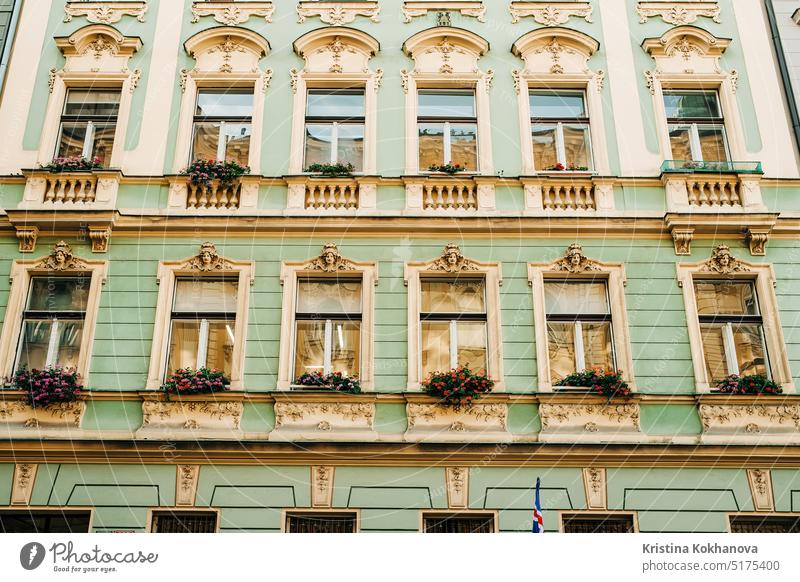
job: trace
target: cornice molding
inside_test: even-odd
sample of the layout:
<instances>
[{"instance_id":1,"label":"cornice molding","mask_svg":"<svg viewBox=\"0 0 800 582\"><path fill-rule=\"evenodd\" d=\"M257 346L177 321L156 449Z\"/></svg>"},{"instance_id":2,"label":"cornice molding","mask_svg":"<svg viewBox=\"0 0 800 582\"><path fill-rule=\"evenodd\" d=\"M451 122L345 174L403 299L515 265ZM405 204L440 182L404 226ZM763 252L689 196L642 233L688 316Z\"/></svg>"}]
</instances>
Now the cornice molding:
<instances>
[{"instance_id":1,"label":"cornice molding","mask_svg":"<svg viewBox=\"0 0 800 582\"><path fill-rule=\"evenodd\" d=\"M145 15L148 9L147 0L134 1L130 0L123 1L67 1L64 8L65 15L63 21L71 22L74 17L84 16L90 23L112 24L120 21L124 15L135 17L138 22L145 22Z\"/></svg>"},{"instance_id":2,"label":"cornice molding","mask_svg":"<svg viewBox=\"0 0 800 582\"><path fill-rule=\"evenodd\" d=\"M324 23L329 25L340 26L352 23L359 15L368 18L374 22L379 22L380 7L377 1L348 2L326 1L300 1L297 5L298 23L303 23L309 18L318 17Z\"/></svg>"},{"instance_id":3,"label":"cornice molding","mask_svg":"<svg viewBox=\"0 0 800 582\"><path fill-rule=\"evenodd\" d=\"M547 27L567 24L572 17L582 19L589 23L593 22L592 18L593 10L591 3L587 2L559 2L545 1L529 2L514 1L508 6L512 19L512 23L517 23L525 17L531 17L538 23Z\"/></svg>"},{"instance_id":4,"label":"cornice molding","mask_svg":"<svg viewBox=\"0 0 800 582\"><path fill-rule=\"evenodd\" d=\"M263 17L267 23L271 23L274 12L273 1L249 1L233 3L229 1L223 2L194 1L192 5L192 23L198 23L201 17L212 16L216 22L228 26L235 26L245 23L252 17Z\"/></svg>"},{"instance_id":5,"label":"cornice molding","mask_svg":"<svg viewBox=\"0 0 800 582\"><path fill-rule=\"evenodd\" d=\"M639 22L643 24L648 22L649 18L660 17L664 22L677 26L695 23L701 17L706 17L717 23L721 23L720 14L721 10L718 2L698 1L642 1L637 4L636 11L640 18Z\"/></svg>"}]
</instances>

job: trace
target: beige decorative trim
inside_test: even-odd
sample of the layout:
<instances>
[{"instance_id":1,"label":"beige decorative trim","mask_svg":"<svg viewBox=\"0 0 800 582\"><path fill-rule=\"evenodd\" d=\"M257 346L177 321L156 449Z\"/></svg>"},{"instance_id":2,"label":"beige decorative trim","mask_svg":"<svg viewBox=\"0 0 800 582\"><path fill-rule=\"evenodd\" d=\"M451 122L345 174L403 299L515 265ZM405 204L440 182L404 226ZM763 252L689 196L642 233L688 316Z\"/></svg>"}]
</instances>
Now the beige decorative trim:
<instances>
[{"instance_id":1,"label":"beige decorative trim","mask_svg":"<svg viewBox=\"0 0 800 582\"><path fill-rule=\"evenodd\" d=\"M38 465L34 464L25 463L23 464L15 464L10 501L10 505L21 505L26 506L30 505L31 498L35 481Z\"/></svg>"},{"instance_id":2,"label":"beige decorative trim","mask_svg":"<svg viewBox=\"0 0 800 582\"><path fill-rule=\"evenodd\" d=\"M301 400L279 401L274 404L275 416L275 428L269 435L269 440L285 442L304 441L322 441L367 442L377 440L378 436L373 427L375 412L374 402L354 403L341 403L325 401L315 401L305 398Z\"/></svg>"},{"instance_id":3,"label":"beige decorative trim","mask_svg":"<svg viewBox=\"0 0 800 582\"><path fill-rule=\"evenodd\" d=\"M445 467L445 477L447 490L448 508L453 509L467 509L469 502L469 487L470 471L469 467Z\"/></svg>"},{"instance_id":4,"label":"beige decorative trim","mask_svg":"<svg viewBox=\"0 0 800 582\"><path fill-rule=\"evenodd\" d=\"M183 439L216 438L223 436L236 439L240 432L240 424L243 411L243 403L239 401L215 401L212 396L207 400L187 400L175 401L143 400L142 405L143 420L141 428L136 432L136 438L153 438L157 435L161 438Z\"/></svg>"},{"instance_id":5,"label":"beige decorative trim","mask_svg":"<svg viewBox=\"0 0 800 582\"><path fill-rule=\"evenodd\" d=\"M542 442L579 443L618 442L640 442L645 436L640 432L640 408L637 403L621 404L610 403L604 404L558 404L540 403L538 412L543 426L538 438Z\"/></svg>"},{"instance_id":6,"label":"beige decorative trim","mask_svg":"<svg viewBox=\"0 0 800 582\"><path fill-rule=\"evenodd\" d=\"M172 211L184 212L194 215L223 214L227 216L247 213L251 213L257 209L260 177L253 175L243 175L229 184L221 184L217 181L212 181L211 186L190 184L185 175L168 176L169 186L168 208ZM265 74L272 72L268 69Z\"/></svg>"},{"instance_id":7,"label":"beige decorative trim","mask_svg":"<svg viewBox=\"0 0 800 582\"><path fill-rule=\"evenodd\" d=\"M691 245L694 235L695 228L673 228L671 232L674 244L675 254L679 256L691 256Z\"/></svg>"},{"instance_id":8,"label":"beige decorative trim","mask_svg":"<svg viewBox=\"0 0 800 582\"><path fill-rule=\"evenodd\" d=\"M80 212L98 210L116 210L116 202L122 173L117 170L95 170L89 173L83 172L73 172L53 173L39 169L22 171L26 178L23 196L17 210L72 210Z\"/></svg>"},{"instance_id":9,"label":"beige decorative trim","mask_svg":"<svg viewBox=\"0 0 800 582\"><path fill-rule=\"evenodd\" d=\"M91 244L92 252L97 253L103 253L107 252L111 234L112 231L110 227L105 227L88 226L88 234Z\"/></svg>"},{"instance_id":10,"label":"beige decorative trim","mask_svg":"<svg viewBox=\"0 0 800 582\"><path fill-rule=\"evenodd\" d=\"M318 466L310 467L311 475L310 483L311 485L311 499L313 508L330 508L332 504L333 493L334 489L335 467L331 466Z\"/></svg>"},{"instance_id":11,"label":"beige decorative trim","mask_svg":"<svg viewBox=\"0 0 800 582\"><path fill-rule=\"evenodd\" d=\"M541 1L532 2L528 1L512 1L509 6L509 10L512 17L512 23L518 23L522 18L531 16L539 24L550 27L567 24L571 17L582 18L588 23L592 23L592 5L588 2L563 2Z\"/></svg>"},{"instance_id":12,"label":"beige decorative trim","mask_svg":"<svg viewBox=\"0 0 800 582\"><path fill-rule=\"evenodd\" d=\"M378 283L378 264L372 261L357 261L344 258L335 243L328 243L323 246L320 255L304 261L294 262L283 261L280 274L283 293L278 380L278 390L290 390L293 381L294 357L295 353L294 344L294 318L296 310L297 283L299 278L306 277L347 276L360 277L362 284L361 358L359 379L363 390L368 391L374 389L374 304L375 288Z\"/></svg>"},{"instance_id":13,"label":"beige decorative trim","mask_svg":"<svg viewBox=\"0 0 800 582\"><path fill-rule=\"evenodd\" d=\"M51 431L68 431L80 428L81 422L86 409L86 401L64 402L42 407L32 407L21 400L0 400L0 432L19 434L19 432L28 433L28 437L37 436L44 437L49 435Z\"/></svg>"},{"instance_id":14,"label":"beige decorative trim","mask_svg":"<svg viewBox=\"0 0 800 582\"><path fill-rule=\"evenodd\" d=\"M474 17L480 22L485 22L486 8L481 0L447 1L426 1L406 0L403 5L402 12L405 23L410 23L414 17L426 16L430 12L441 12L458 11L462 16L469 17Z\"/></svg>"},{"instance_id":15,"label":"beige decorative trim","mask_svg":"<svg viewBox=\"0 0 800 582\"><path fill-rule=\"evenodd\" d=\"M410 442L511 442L512 436L507 430L507 421L508 409L506 404L485 404L477 403L459 410L437 404L424 404L409 402L406 408L408 427L403 439Z\"/></svg>"},{"instance_id":16,"label":"beige decorative trim","mask_svg":"<svg viewBox=\"0 0 800 582\"><path fill-rule=\"evenodd\" d=\"M146 0L135 1L131 0L119 1L87 1L68 1L64 8L65 14L63 22L71 22L74 17L85 16L90 23L112 24L120 21L124 15L135 17L138 22L144 22L146 13L149 7Z\"/></svg>"},{"instance_id":17,"label":"beige decorative trim","mask_svg":"<svg viewBox=\"0 0 800 582\"><path fill-rule=\"evenodd\" d=\"M77 369L86 384L94 341L95 327L100 300L101 289L106 279L108 264L106 260L84 259L74 254L69 244L64 241L58 241L49 255L35 259L16 260L12 263L10 275L11 282L0 341L0 377L8 377L12 376L16 351L22 324L22 319L31 279L33 275L91 273L91 280L86 305L86 310Z\"/></svg>"},{"instance_id":18,"label":"beige decorative trim","mask_svg":"<svg viewBox=\"0 0 800 582\"><path fill-rule=\"evenodd\" d=\"M406 212L410 212L437 214L450 217L462 215L466 216L490 212L496 210L496 187L494 178L473 175L445 176L430 174L430 175L404 177L406 197Z\"/></svg>"},{"instance_id":19,"label":"beige decorative trim","mask_svg":"<svg viewBox=\"0 0 800 582\"><path fill-rule=\"evenodd\" d=\"M584 487L587 503L587 509L592 510L607 510L607 491L606 468L584 468L582 472Z\"/></svg>"},{"instance_id":20,"label":"beige decorative trim","mask_svg":"<svg viewBox=\"0 0 800 582\"><path fill-rule=\"evenodd\" d=\"M721 23L720 16L721 9L718 3L705 0L698 1L684 1L680 2L670 1L660 1L638 2L636 11L640 18L639 22L643 24L647 22L649 18L660 16L664 22L677 26L691 24L701 17L707 17L717 23Z\"/></svg>"},{"instance_id":21,"label":"beige decorative trim","mask_svg":"<svg viewBox=\"0 0 800 582\"><path fill-rule=\"evenodd\" d=\"M528 280L533 292L534 318L536 341L538 388L539 392L553 392L553 386L550 379L550 370L544 284L547 279L603 280L607 284L616 366L623 371L623 376L632 390L636 391L625 295L626 274L623 263L602 262L590 259L584 254L581 244L574 243L568 247L564 256L550 263L528 263Z\"/></svg>"},{"instance_id":22,"label":"beige decorative trim","mask_svg":"<svg viewBox=\"0 0 800 582\"><path fill-rule=\"evenodd\" d=\"M661 177L666 195L668 212L702 214L700 213L714 214L727 213L734 214L766 212L767 208L763 201L760 183L762 175L754 174L718 174L711 176L705 174L664 172Z\"/></svg>"},{"instance_id":23,"label":"beige decorative trim","mask_svg":"<svg viewBox=\"0 0 800 582\"><path fill-rule=\"evenodd\" d=\"M176 465L176 497L175 506L195 506L196 494L199 479L200 469L200 465Z\"/></svg>"},{"instance_id":24,"label":"beige decorative trim","mask_svg":"<svg viewBox=\"0 0 800 582\"><path fill-rule=\"evenodd\" d=\"M500 287L502 283L502 264L498 262L482 262L465 257L458 246L452 243L445 246L441 255L430 261L422 262L406 262L404 269L404 281L407 288L408 302L408 378L407 391L419 391L421 382L420 307L420 278L425 277L437 277L446 278L461 274L471 277L483 277L485 281L487 325L487 356L488 368L487 373L495 382L494 392L501 392L505 390L503 367L500 297Z\"/></svg>"},{"instance_id":25,"label":"beige decorative trim","mask_svg":"<svg viewBox=\"0 0 800 582\"><path fill-rule=\"evenodd\" d=\"M198 254L182 260L160 261L157 277L159 288L149 368L146 389L157 390L163 382L167 364L170 318L171 310L175 289L176 279L181 276L205 276L223 273L232 276L238 276L238 293L234 331L235 341L232 355L231 390L242 390L242 380L244 363L250 287L255 275L255 262L228 259L220 256L214 244L206 241L200 247Z\"/></svg>"},{"instance_id":26,"label":"beige decorative trim","mask_svg":"<svg viewBox=\"0 0 800 582\"><path fill-rule=\"evenodd\" d=\"M766 246L769 239L770 229L766 229L748 228L745 237L748 244L751 256L766 256Z\"/></svg>"},{"instance_id":27,"label":"beige decorative trim","mask_svg":"<svg viewBox=\"0 0 800 582\"><path fill-rule=\"evenodd\" d=\"M746 262L733 256L728 245L720 244L715 247L710 258L698 263L680 263L676 265L678 282L683 290L690 344L697 392L704 393L709 392L712 388L706 368L693 282L694 278L715 279L737 279L750 280L754 282L763 321L763 328L772 379L783 387L784 392L790 393L794 392L794 385L790 368L774 288L777 280L771 264L755 263Z\"/></svg>"},{"instance_id":28,"label":"beige decorative trim","mask_svg":"<svg viewBox=\"0 0 800 582\"><path fill-rule=\"evenodd\" d=\"M747 469L748 484L751 492L754 510L761 512L774 512L775 508L772 483L770 470L754 469Z\"/></svg>"},{"instance_id":29,"label":"beige decorative trim","mask_svg":"<svg viewBox=\"0 0 800 582\"><path fill-rule=\"evenodd\" d=\"M307 18L318 16L322 22L329 25L340 26L351 23L359 16L364 16L375 22L379 22L380 6L376 0L355 2L313 1L301 0L297 5L298 23L304 23Z\"/></svg>"},{"instance_id":30,"label":"beige decorative trim","mask_svg":"<svg viewBox=\"0 0 800 582\"><path fill-rule=\"evenodd\" d=\"M529 215L561 216L566 215L587 215L592 216L607 214L615 209L613 180L608 178L598 178L585 173L572 175L568 172L563 176L555 174L533 178L520 177L525 196L525 212Z\"/></svg>"},{"instance_id":31,"label":"beige decorative trim","mask_svg":"<svg viewBox=\"0 0 800 582\"><path fill-rule=\"evenodd\" d=\"M19 241L19 252L24 253L32 252L35 250L39 229L35 226L15 226L16 236Z\"/></svg>"},{"instance_id":32,"label":"beige decorative trim","mask_svg":"<svg viewBox=\"0 0 800 582\"><path fill-rule=\"evenodd\" d=\"M287 201L287 211L295 212L317 216L332 213L339 214L356 215L361 211L370 211L375 209L377 202L377 178L373 176L345 177L330 177L311 175L291 176L285 178L288 186Z\"/></svg>"},{"instance_id":33,"label":"beige decorative trim","mask_svg":"<svg viewBox=\"0 0 800 582\"><path fill-rule=\"evenodd\" d=\"M800 405L758 403L747 405L718 405L700 404L699 412L702 425L701 444L746 444L759 445L782 444L800 444Z\"/></svg>"},{"instance_id":34,"label":"beige decorative trim","mask_svg":"<svg viewBox=\"0 0 800 582\"><path fill-rule=\"evenodd\" d=\"M267 23L272 23L274 8L273 1L238 1L234 3L227 1L199 1L195 0L192 4L192 23L198 23L203 16L212 16L216 22L228 26L237 26L246 22L252 17L263 17Z\"/></svg>"}]
</instances>

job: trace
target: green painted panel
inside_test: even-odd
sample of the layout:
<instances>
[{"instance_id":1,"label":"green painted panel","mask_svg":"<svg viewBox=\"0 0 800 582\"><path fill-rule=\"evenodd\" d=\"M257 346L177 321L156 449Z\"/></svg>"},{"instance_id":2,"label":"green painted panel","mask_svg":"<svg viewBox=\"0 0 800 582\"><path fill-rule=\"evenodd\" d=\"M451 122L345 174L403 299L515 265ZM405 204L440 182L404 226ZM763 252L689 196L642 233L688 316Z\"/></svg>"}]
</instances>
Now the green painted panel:
<instances>
[{"instance_id":1,"label":"green painted panel","mask_svg":"<svg viewBox=\"0 0 800 582\"><path fill-rule=\"evenodd\" d=\"M404 468L384 467L336 467L336 485L333 496L333 505L339 507L396 508L418 508L447 507L444 467L417 468L412 471Z\"/></svg>"},{"instance_id":2,"label":"green painted panel","mask_svg":"<svg viewBox=\"0 0 800 582\"><path fill-rule=\"evenodd\" d=\"M143 416L141 403L134 401L87 401L87 409L82 422L82 428L89 430L122 430L133 431L141 427Z\"/></svg>"},{"instance_id":3,"label":"green painted panel","mask_svg":"<svg viewBox=\"0 0 800 582\"><path fill-rule=\"evenodd\" d=\"M229 508L225 507L221 513L220 530L237 531L237 530L258 531L280 531L281 527L282 509L253 507L243 508Z\"/></svg>"},{"instance_id":4,"label":"green painted panel","mask_svg":"<svg viewBox=\"0 0 800 582\"><path fill-rule=\"evenodd\" d=\"M147 524L147 517L148 509L145 507L97 507L93 515L92 526L93 531L126 530L145 531Z\"/></svg>"},{"instance_id":5,"label":"green painted panel","mask_svg":"<svg viewBox=\"0 0 800 582\"><path fill-rule=\"evenodd\" d=\"M800 512L800 471L781 469L773 469L771 472L771 477L776 511L790 512Z\"/></svg>"},{"instance_id":6,"label":"green painted panel","mask_svg":"<svg viewBox=\"0 0 800 582\"><path fill-rule=\"evenodd\" d=\"M694 405L674 404L653 404L640 406L640 424L643 432L650 435L666 435L699 434L702 427L697 409Z\"/></svg>"},{"instance_id":7,"label":"green painted panel","mask_svg":"<svg viewBox=\"0 0 800 582\"><path fill-rule=\"evenodd\" d=\"M274 405L266 403L245 403L241 423L241 429L246 432L267 432L274 428L275 422Z\"/></svg>"},{"instance_id":8,"label":"green painted panel","mask_svg":"<svg viewBox=\"0 0 800 582\"><path fill-rule=\"evenodd\" d=\"M640 533L658 532L705 533L723 533L727 531L727 518L725 512L697 512L675 511L661 512L639 511L637 515Z\"/></svg>"},{"instance_id":9,"label":"green painted panel","mask_svg":"<svg viewBox=\"0 0 800 582\"><path fill-rule=\"evenodd\" d=\"M446 507L446 503L438 506L433 505L432 493L429 487L402 487L381 486L373 487L351 486L350 490L348 507L374 508L391 510L397 508L416 508L423 509L437 507Z\"/></svg>"},{"instance_id":10,"label":"green painted panel","mask_svg":"<svg viewBox=\"0 0 800 582\"><path fill-rule=\"evenodd\" d=\"M276 508L295 507L294 487L290 485L278 486L251 486L225 485L219 484L215 488L209 504L214 507L241 508L267 507Z\"/></svg>"},{"instance_id":11,"label":"green painted panel","mask_svg":"<svg viewBox=\"0 0 800 582\"><path fill-rule=\"evenodd\" d=\"M44 504L113 506L134 505L146 506L173 505L176 475L174 466L163 465L79 465L62 464L58 466L52 478L52 485ZM42 493L39 488L39 475L34 493Z\"/></svg>"},{"instance_id":12,"label":"green painted panel","mask_svg":"<svg viewBox=\"0 0 800 582\"><path fill-rule=\"evenodd\" d=\"M374 428L378 433L402 433L407 430L408 424L405 412L406 408L404 404L377 404L375 413Z\"/></svg>"},{"instance_id":13,"label":"green painted panel","mask_svg":"<svg viewBox=\"0 0 800 582\"><path fill-rule=\"evenodd\" d=\"M259 488L256 495L261 495L263 488L280 488L281 492L287 489L294 489L294 499L289 506L310 507L310 467L233 466L223 466L207 465L202 468L198 483L196 502L198 506L217 505L217 495L237 495L231 490L232 485L242 492L241 496L246 496L248 490L254 487Z\"/></svg>"},{"instance_id":14,"label":"green painted panel","mask_svg":"<svg viewBox=\"0 0 800 582\"><path fill-rule=\"evenodd\" d=\"M360 513L360 530L364 532L373 531L381 531L385 532L400 531L416 532L420 531L420 512L412 510L403 510L393 509L389 510L379 509L363 509Z\"/></svg>"},{"instance_id":15,"label":"green painted panel","mask_svg":"<svg viewBox=\"0 0 800 582\"><path fill-rule=\"evenodd\" d=\"M15 465L4 463L0 465L0 505L9 505L12 487Z\"/></svg>"},{"instance_id":16,"label":"green painted panel","mask_svg":"<svg viewBox=\"0 0 800 582\"><path fill-rule=\"evenodd\" d=\"M511 433L518 434L530 434L539 432L541 429L541 422L538 413L538 406L534 404L510 404L508 407L508 417L507 421L508 429Z\"/></svg>"},{"instance_id":17,"label":"green painted panel","mask_svg":"<svg viewBox=\"0 0 800 582\"><path fill-rule=\"evenodd\" d=\"M101 484L93 485L76 483L67 500L66 505L75 506L88 506L101 505L115 499L117 504L144 506L160 506L160 500L157 486L144 484L132 485L121 485Z\"/></svg>"},{"instance_id":18,"label":"green painted panel","mask_svg":"<svg viewBox=\"0 0 800 582\"><path fill-rule=\"evenodd\" d=\"M566 468L537 468L523 467L512 470L484 467L475 467L470 470L470 496L469 507L473 509L509 509L530 510L533 503L536 478L541 477L541 498L545 519L555 519L552 512L557 509L584 508L586 503L581 470ZM529 514L526 528L531 529Z\"/></svg>"}]
</instances>

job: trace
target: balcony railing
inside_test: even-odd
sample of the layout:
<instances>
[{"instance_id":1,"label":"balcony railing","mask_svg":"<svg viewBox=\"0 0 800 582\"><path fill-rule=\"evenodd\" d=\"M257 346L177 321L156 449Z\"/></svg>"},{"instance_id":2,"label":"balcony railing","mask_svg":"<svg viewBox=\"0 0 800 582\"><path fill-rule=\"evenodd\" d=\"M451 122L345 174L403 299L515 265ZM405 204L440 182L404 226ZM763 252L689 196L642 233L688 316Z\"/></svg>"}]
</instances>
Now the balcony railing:
<instances>
[{"instance_id":1,"label":"balcony railing","mask_svg":"<svg viewBox=\"0 0 800 582\"><path fill-rule=\"evenodd\" d=\"M665 160L661 167L662 173L718 173L741 174L763 174L761 163L757 161L704 161L682 160Z\"/></svg>"},{"instance_id":2,"label":"balcony railing","mask_svg":"<svg viewBox=\"0 0 800 582\"><path fill-rule=\"evenodd\" d=\"M23 200L19 208L24 209L66 209L99 210L111 209L115 207L121 174L115 170L99 170L75 172L54 172L38 169L36 170L25 170L26 184Z\"/></svg>"},{"instance_id":3,"label":"balcony railing","mask_svg":"<svg viewBox=\"0 0 800 582\"><path fill-rule=\"evenodd\" d=\"M661 180L665 184L668 212L766 212L759 184L763 174L761 163L757 161L721 161L705 162L681 160L667 160L661 166L662 173Z\"/></svg>"}]
</instances>

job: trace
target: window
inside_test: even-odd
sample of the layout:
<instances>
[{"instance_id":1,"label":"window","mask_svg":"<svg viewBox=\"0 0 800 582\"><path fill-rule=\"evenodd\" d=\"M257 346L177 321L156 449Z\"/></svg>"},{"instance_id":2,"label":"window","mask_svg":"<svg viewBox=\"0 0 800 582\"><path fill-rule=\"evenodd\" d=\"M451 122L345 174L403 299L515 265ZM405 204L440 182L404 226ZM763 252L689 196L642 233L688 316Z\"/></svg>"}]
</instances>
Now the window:
<instances>
[{"instance_id":1,"label":"window","mask_svg":"<svg viewBox=\"0 0 800 582\"><path fill-rule=\"evenodd\" d=\"M529 95L530 103L534 166L540 170L555 169L559 164L569 170L592 170L589 120L585 104L585 95L583 91L564 91L560 92L540 91L531 91Z\"/></svg>"},{"instance_id":2,"label":"window","mask_svg":"<svg viewBox=\"0 0 800 582\"><path fill-rule=\"evenodd\" d=\"M636 531L634 515L610 514L562 514L562 531L565 533L633 533Z\"/></svg>"},{"instance_id":3,"label":"window","mask_svg":"<svg viewBox=\"0 0 800 582\"><path fill-rule=\"evenodd\" d=\"M363 90L341 90L337 91L312 89L308 91L306 110L305 139L305 167L315 164L352 164L356 172L362 172L364 159L365 103Z\"/></svg>"},{"instance_id":4,"label":"window","mask_svg":"<svg viewBox=\"0 0 800 582\"><path fill-rule=\"evenodd\" d=\"M23 318L15 369L23 367L30 369L41 369L47 366L60 366L77 369L79 359L88 299L91 282L91 274L65 277L50 276L32 276Z\"/></svg>"},{"instance_id":5,"label":"window","mask_svg":"<svg viewBox=\"0 0 800 582\"><path fill-rule=\"evenodd\" d=\"M229 379L231 374L233 347L235 343L235 336L234 332L238 292L238 279L178 278L176 284L171 319L171 334L170 338L167 374L171 374L181 368L215 368L223 371Z\"/></svg>"},{"instance_id":6,"label":"window","mask_svg":"<svg viewBox=\"0 0 800 582\"><path fill-rule=\"evenodd\" d=\"M356 533L357 514L350 512L309 512L307 513L290 513L286 514L285 531L288 533Z\"/></svg>"},{"instance_id":7,"label":"window","mask_svg":"<svg viewBox=\"0 0 800 582\"><path fill-rule=\"evenodd\" d=\"M424 533L495 533L495 518L493 514L423 514L423 529Z\"/></svg>"},{"instance_id":8,"label":"window","mask_svg":"<svg viewBox=\"0 0 800 582\"><path fill-rule=\"evenodd\" d=\"M298 377L305 373L318 372L325 374L340 372L347 376L359 376L360 368L362 304L362 283L360 279L341 280L298 279L295 321L295 354L294 377Z\"/></svg>"},{"instance_id":9,"label":"window","mask_svg":"<svg viewBox=\"0 0 800 582\"><path fill-rule=\"evenodd\" d=\"M419 168L425 172L431 165L458 164L473 172L478 170L477 123L475 96L474 91L450 90L419 90L418 98Z\"/></svg>"},{"instance_id":10,"label":"window","mask_svg":"<svg viewBox=\"0 0 800 582\"><path fill-rule=\"evenodd\" d=\"M725 161L729 159L727 141L722 114L717 93L713 91L693 90L695 91L664 91L664 98L672 156L674 160L711 161Z\"/></svg>"},{"instance_id":11,"label":"window","mask_svg":"<svg viewBox=\"0 0 800 582\"><path fill-rule=\"evenodd\" d=\"M99 158L104 165L109 165L115 136L120 103L120 92L109 90L68 89L61 118L60 133L57 149L57 157L74 157Z\"/></svg>"},{"instance_id":12,"label":"window","mask_svg":"<svg viewBox=\"0 0 800 582\"><path fill-rule=\"evenodd\" d=\"M57 511L47 510L8 510L0 512L0 532L5 533L89 533L91 515L90 511L61 510Z\"/></svg>"},{"instance_id":13,"label":"window","mask_svg":"<svg viewBox=\"0 0 800 582\"><path fill-rule=\"evenodd\" d=\"M153 533L215 533L217 530L218 518L218 512L194 511L177 512L167 511L153 511L150 531Z\"/></svg>"},{"instance_id":14,"label":"window","mask_svg":"<svg viewBox=\"0 0 800 582\"><path fill-rule=\"evenodd\" d=\"M750 281L706 280L695 280L694 284L698 315L708 377L715 383L731 374L744 375L757 374L768 375L768 370L762 320L759 309L754 282Z\"/></svg>"},{"instance_id":15,"label":"window","mask_svg":"<svg viewBox=\"0 0 800 582\"><path fill-rule=\"evenodd\" d=\"M426 279L420 281L421 300L420 305L421 353L422 377L427 377L431 372L444 371L461 366L467 366L474 371L487 370L487 320L485 286L485 279Z\"/></svg>"},{"instance_id":16,"label":"window","mask_svg":"<svg viewBox=\"0 0 800 582\"><path fill-rule=\"evenodd\" d=\"M252 129L253 99L252 91L223 89L199 89L197 96L193 127L193 135L191 159L211 159L235 162L243 166L248 165Z\"/></svg>"},{"instance_id":17,"label":"window","mask_svg":"<svg viewBox=\"0 0 800 582\"><path fill-rule=\"evenodd\" d=\"M611 318L606 281L585 281L545 280L544 287L551 382L554 383L570 373L598 367L608 370L615 370Z\"/></svg>"},{"instance_id":18,"label":"window","mask_svg":"<svg viewBox=\"0 0 800 582\"><path fill-rule=\"evenodd\" d=\"M733 533L800 533L800 515L733 515L729 517L730 521L730 531Z\"/></svg>"}]
</instances>

